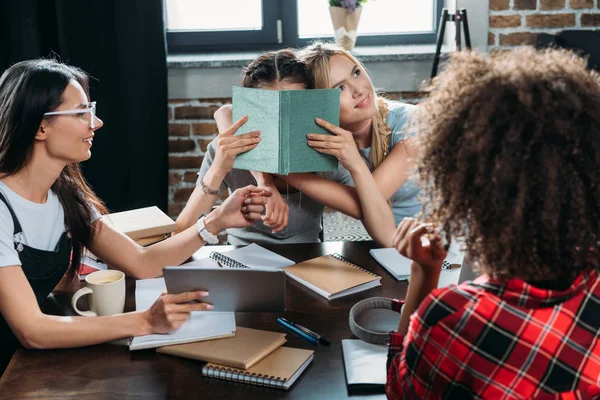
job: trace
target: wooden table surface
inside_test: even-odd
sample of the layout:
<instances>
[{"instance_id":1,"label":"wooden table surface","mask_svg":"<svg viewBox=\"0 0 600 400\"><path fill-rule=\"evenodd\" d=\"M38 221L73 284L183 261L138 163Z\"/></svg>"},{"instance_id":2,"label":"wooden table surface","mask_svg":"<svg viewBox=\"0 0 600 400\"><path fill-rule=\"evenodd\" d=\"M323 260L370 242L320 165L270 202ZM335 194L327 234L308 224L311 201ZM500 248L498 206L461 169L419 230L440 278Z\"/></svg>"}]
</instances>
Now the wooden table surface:
<instances>
[{"instance_id":1,"label":"wooden table surface","mask_svg":"<svg viewBox=\"0 0 600 400\"><path fill-rule=\"evenodd\" d=\"M0 399L38 399L42 398L61 399L176 399L195 398L218 399L274 398L301 399L384 398L383 393L347 393L341 346L341 339L353 338L348 325L348 311L358 301L372 296L405 297L407 282L397 282L367 252L376 245L372 242L327 242L310 244L263 246L297 262L334 252L338 252L364 268L382 276L382 286L330 302L288 278L286 284L286 313L236 313L236 325L273 331L286 332L276 322L277 318L283 316L326 336L332 343L331 347L315 346L288 331L286 346L314 350L315 354L313 362L288 391L202 377L200 362L155 353L153 349L130 352L126 347L106 344L77 349L34 351L19 349L0 380ZM134 309L134 281L128 278L126 310ZM208 245L197 253L194 257L205 258L211 249ZM57 295L60 304L68 304L68 295Z\"/></svg>"}]
</instances>

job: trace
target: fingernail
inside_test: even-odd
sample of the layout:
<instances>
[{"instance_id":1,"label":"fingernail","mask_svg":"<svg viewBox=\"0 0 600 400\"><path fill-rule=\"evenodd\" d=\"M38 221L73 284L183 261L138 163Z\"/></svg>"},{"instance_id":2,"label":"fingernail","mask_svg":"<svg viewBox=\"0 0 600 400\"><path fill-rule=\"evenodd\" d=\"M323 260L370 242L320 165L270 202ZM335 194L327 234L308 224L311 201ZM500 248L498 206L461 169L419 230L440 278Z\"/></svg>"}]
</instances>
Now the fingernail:
<instances>
[{"instance_id":1,"label":"fingernail","mask_svg":"<svg viewBox=\"0 0 600 400\"><path fill-rule=\"evenodd\" d=\"M206 306L206 309L211 310L214 308L212 304L211 306L210 304Z\"/></svg>"},{"instance_id":2,"label":"fingernail","mask_svg":"<svg viewBox=\"0 0 600 400\"><path fill-rule=\"evenodd\" d=\"M245 205L246 204L250 204L251 202L251 200L252 199L248 198L244 200Z\"/></svg>"},{"instance_id":3,"label":"fingernail","mask_svg":"<svg viewBox=\"0 0 600 400\"><path fill-rule=\"evenodd\" d=\"M312 134L307 134L307 136L310 140L311 139L315 136Z\"/></svg>"},{"instance_id":4,"label":"fingernail","mask_svg":"<svg viewBox=\"0 0 600 400\"><path fill-rule=\"evenodd\" d=\"M209 295L209 292L205 291L201 291L203 292L200 292L202 297L205 297Z\"/></svg>"},{"instance_id":5,"label":"fingernail","mask_svg":"<svg viewBox=\"0 0 600 400\"><path fill-rule=\"evenodd\" d=\"M247 208L248 207L242 207L242 212L246 212Z\"/></svg>"},{"instance_id":6,"label":"fingernail","mask_svg":"<svg viewBox=\"0 0 600 400\"><path fill-rule=\"evenodd\" d=\"M318 122L322 122L322 119L318 118L316 118L317 123Z\"/></svg>"}]
</instances>

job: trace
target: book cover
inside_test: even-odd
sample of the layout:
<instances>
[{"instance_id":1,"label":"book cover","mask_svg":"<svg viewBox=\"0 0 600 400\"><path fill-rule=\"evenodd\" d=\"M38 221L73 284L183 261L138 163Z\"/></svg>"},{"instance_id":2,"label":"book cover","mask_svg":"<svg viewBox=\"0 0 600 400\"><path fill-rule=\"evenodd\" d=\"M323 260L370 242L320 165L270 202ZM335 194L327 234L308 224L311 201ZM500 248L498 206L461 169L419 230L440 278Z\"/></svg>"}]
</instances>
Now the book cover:
<instances>
[{"instance_id":1,"label":"book cover","mask_svg":"<svg viewBox=\"0 0 600 400\"><path fill-rule=\"evenodd\" d=\"M335 171L338 167L338 160L333 156L320 153L308 146L306 135L310 133L330 134L327 130L317 125L314 118L321 118L339 126L339 89L273 90L233 87L233 120L235 121L245 115L249 116L248 121L238 130L237 135L257 130L261 132L261 141L256 148L237 156L234 162L234 168L274 173L285 175L289 173L304 172Z\"/></svg>"},{"instance_id":2,"label":"book cover","mask_svg":"<svg viewBox=\"0 0 600 400\"><path fill-rule=\"evenodd\" d=\"M157 352L165 354L209 362L225 366L243 369L248 369L281 346L286 342L285 338L286 334L280 333L241 327L237 327L235 336L233 337L207 342L198 342L157 348Z\"/></svg>"},{"instance_id":3,"label":"book cover","mask_svg":"<svg viewBox=\"0 0 600 400\"><path fill-rule=\"evenodd\" d=\"M246 370L210 363L203 367L202 372L205 376L236 381L256 385L280 388L285 390L289 389L311 362L314 357L314 352L310 350L283 347L279 347L253 366Z\"/></svg>"},{"instance_id":4,"label":"book cover","mask_svg":"<svg viewBox=\"0 0 600 400\"><path fill-rule=\"evenodd\" d=\"M117 230L135 240L148 237L162 235L175 231L176 225L174 221L157 207L148 207L110 214L102 216L102 220L106 223L111 225Z\"/></svg>"}]
</instances>

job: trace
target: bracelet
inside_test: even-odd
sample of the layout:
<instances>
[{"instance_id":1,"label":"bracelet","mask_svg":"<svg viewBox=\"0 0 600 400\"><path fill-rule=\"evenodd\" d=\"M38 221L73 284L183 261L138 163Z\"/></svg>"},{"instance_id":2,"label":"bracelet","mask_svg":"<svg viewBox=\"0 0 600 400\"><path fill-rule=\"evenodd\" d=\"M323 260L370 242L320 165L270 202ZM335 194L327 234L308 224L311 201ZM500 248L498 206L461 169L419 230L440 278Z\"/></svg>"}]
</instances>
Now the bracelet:
<instances>
[{"instance_id":1,"label":"bracelet","mask_svg":"<svg viewBox=\"0 0 600 400\"><path fill-rule=\"evenodd\" d=\"M202 189L204 193L212 195L217 195L217 197L220 193L220 190L218 189L214 190L208 187L203 181L203 179L200 179L200 184Z\"/></svg>"}]
</instances>

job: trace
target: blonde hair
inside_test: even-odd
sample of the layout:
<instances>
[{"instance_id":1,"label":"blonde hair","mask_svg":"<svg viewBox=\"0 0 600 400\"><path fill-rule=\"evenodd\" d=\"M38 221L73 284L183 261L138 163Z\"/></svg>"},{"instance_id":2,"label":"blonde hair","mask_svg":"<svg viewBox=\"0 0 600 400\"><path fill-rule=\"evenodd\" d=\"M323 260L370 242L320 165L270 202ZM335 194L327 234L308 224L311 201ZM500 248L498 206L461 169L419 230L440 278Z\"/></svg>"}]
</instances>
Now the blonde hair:
<instances>
[{"instance_id":1,"label":"blonde hair","mask_svg":"<svg viewBox=\"0 0 600 400\"><path fill-rule=\"evenodd\" d=\"M361 62L357 59L348 51L333 43L316 42L299 51L298 57L306 63L309 72L313 79L315 89L319 89L330 88L329 69L329 63L331 58L335 55L341 55L347 58L360 68L362 72L367 73ZM377 168L381 163L387 154L389 147L390 137L391 131L385 120L388 113L388 107L385 99L373 91L373 95L376 100L375 102L376 112L373 118L373 122L371 130L371 150L370 161L372 169Z\"/></svg>"}]
</instances>

